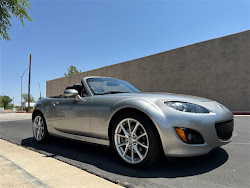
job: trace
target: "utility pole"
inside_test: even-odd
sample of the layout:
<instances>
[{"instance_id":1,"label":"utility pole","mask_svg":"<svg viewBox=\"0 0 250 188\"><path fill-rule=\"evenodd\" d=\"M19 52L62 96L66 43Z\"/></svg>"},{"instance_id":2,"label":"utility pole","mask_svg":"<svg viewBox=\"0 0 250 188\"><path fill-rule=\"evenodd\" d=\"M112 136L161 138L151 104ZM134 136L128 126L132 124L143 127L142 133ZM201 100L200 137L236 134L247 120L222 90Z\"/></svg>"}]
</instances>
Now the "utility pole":
<instances>
[{"instance_id":1,"label":"utility pole","mask_svg":"<svg viewBox=\"0 0 250 188\"><path fill-rule=\"evenodd\" d=\"M40 83L38 82L39 86L40 96L40 100L42 98L41 94Z\"/></svg>"},{"instance_id":2,"label":"utility pole","mask_svg":"<svg viewBox=\"0 0 250 188\"><path fill-rule=\"evenodd\" d=\"M31 55L30 53L30 57L29 68L29 75L28 88L28 112L30 112L30 85L31 71Z\"/></svg>"},{"instance_id":3,"label":"utility pole","mask_svg":"<svg viewBox=\"0 0 250 188\"><path fill-rule=\"evenodd\" d=\"M25 73L28 68L26 68L22 75L18 75L21 77L21 107L23 113L22 102L22 79ZM17 72L16 74L18 74Z\"/></svg>"},{"instance_id":4,"label":"utility pole","mask_svg":"<svg viewBox=\"0 0 250 188\"><path fill-rule=\"evenodd\" d=\"M14 98L16 97L13 97L13 109L14 107Z\"/></svg>"}]
</instances>

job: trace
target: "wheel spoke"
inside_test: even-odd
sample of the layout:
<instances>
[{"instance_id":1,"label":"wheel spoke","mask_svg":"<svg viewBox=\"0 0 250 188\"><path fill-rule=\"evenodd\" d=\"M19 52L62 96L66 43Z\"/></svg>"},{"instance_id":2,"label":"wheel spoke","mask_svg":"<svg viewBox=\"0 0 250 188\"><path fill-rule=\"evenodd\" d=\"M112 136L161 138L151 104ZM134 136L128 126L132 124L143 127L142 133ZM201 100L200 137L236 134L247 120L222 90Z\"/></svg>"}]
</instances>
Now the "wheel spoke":
<instances>
[{"instance_id":1,"label":"wheel spoke","mask_svg":"<svg viewBox=\"0 0 250 188\"><path fill-rule=\"evenodd\" d=\"M133 147L131 147L131 158L133 164L134 162L134 154Z\"/></svg>"},{"instance_id":2,"label":"wheel spoke","mask_svg":"<svg viewBox=\"0 0 250 188\"><path fill-rule=\"evenodd\" d=\"M118 125L120 126L124 133L127 138L128 136L128 132L127 132L122 124Z\"/></svg>"},{"instance_id":3,"label":"wheel spoke","mask_svg":"<svg viewBox=\"0 0 250 188\"><path fill-rule=\"evenodd\" d=\"M35 121L33 124L33 128L36 129L37 129L37 125Z\"/></svg>"},{"instance_id":4,"label":"wheel spoke","mask_svg":"<svg viewBox=\"0 0 250 188\"><path fill-rule=\"evenodd\" d=\"M116 136L124 138L127 138L127 136L119 134L115 134Z\"/></svg>"},{"instance_id":5,"label":"wheel spoke","mask_svg":"<svg viewBox=\"0 0 250 188\"><path fill-rule=\"evenodd\" d=\"M41 134L41 137L43 137L44 133L42 130L40 134Z\"/></svg>"},{"instance_id":6,"label":"wheel spoke","mask_svg":"<svg viewBox=\"0 0 250 188\"><path fill-rule=\"evenodd\" d=\"M41 118L39 116L39 126L41 126Z\"/></svg>"},{"instance_id":7,"label":"wheel spoke","mask_svg":"<svg viewBox=\"0 0 250 188\"><path fill-rule=\"evenodd\" d=\"M144 133L140 135L136 138L138 140L144 136L148 135L145 133Z\"/></svg>"},{"instance_id":8,"label":"wheel spoke","mask_svg":"<svg viewBox=\"0 0 250 188\"><path fill-rule=\"evenodd\" d=\"M136 131L140 124L141 123L137 122L131 134L134 135Z\"/></svg>"},{"instance_id":9,"label":"wheel spoke","mask_svg":"<svg viewBox=\"0 0 250 188\"><path fill-rule=\"evenodd\" d=\"M133 148L136 152L142 161L143 157L139 150L138 151L138 147L135 145L133 145Z\"/></svg>"},{"instance_id":10,"label":"wheel spoke","mask_svg":"<svg viewBox=\"0 0 250 188\"><path fill-rule=\"evenodd\" d=\"M125 143L121 143L115 146L118 148L127 144L127 142L123 142Z\"/></svg>"},{"instance_id":11,"label":"wheel spoke","mask_svg":"<svg viewBox=\"0 0 250 188\"><path fill-rule=\"evenodd\" d=\"M137 142L138 144L143 147L147 149L148 149L148 146L147 146L142 143L138 141Z\"/></svg>"},{"instance_id":12,"label":"wheel spoke","mask_svg":"<svg viewBox=\"0 0 250 188\"><path fill-rule=\"evenodd\" d=\"M129 119L128 122L129 132L131 135L131 124Z\"/></svg>"},{"instance_id":13,"label":"wheel spoke","mask_svg":"<svg viewBox=\"0 0 250 188\"><path fill-rule=\"evenodd\" d=\"M127 143L125 150L123 154L123 157L125 157L127 152L129 148L129 144Z\"/></svg>"},{"instance_id":14,"label":"wheel spoke","mask_svg":"<svg viewBox=\"0 0 250 188\"><path fill-rule=\"evenodd\" d=\"M36 134L37 136L37 129L34 129L34 136L37 137Z\"/></svg>"},{"instance_id":15,"label":"wheel spoke","mask_svg":"<svg viewBox=\"0 0 250 188\"><path fill-rule=\"evenodd\" d=\"M36 135L37 141L39 138L39 130L37 130Z\"/></svg>"},{"instance_id":16,"label":"wheel spoke","mask_svg":"<svg viewBox=\"0 0 250 188\"><path fill-rule=\"evenodd\" d=\"M38 125L38 120L37 120L35 121L34 122L34 127L36 127L37 129Z\"/></svg>"},{"instance_id":17,"label":"wheel spoke","mask_svg":"<svg viewBox=\"0 0 250 188\"><path fill-rule=\"evenodd\" d=\"M41 132L39 130L38 139L39 140L41 140Z\"/></svg>"}]
</instances>

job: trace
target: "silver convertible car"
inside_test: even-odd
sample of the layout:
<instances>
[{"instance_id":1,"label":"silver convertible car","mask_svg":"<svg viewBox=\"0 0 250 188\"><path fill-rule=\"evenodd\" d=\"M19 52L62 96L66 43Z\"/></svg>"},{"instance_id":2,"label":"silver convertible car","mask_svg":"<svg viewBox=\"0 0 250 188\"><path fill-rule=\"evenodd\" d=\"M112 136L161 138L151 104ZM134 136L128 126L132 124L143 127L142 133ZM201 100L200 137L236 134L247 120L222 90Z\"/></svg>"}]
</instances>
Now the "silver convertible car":
<instances>
[{"instance_id":1,"label":"silver convertible car","mask_svg":"<svg viewBox=\"0 0 250 188\"><path fill-rule=\"evenodd\" d=\"M176 157L182 157L202 155L207 153L214 149L230 142L232 138L234 124L232 112L222 105L217 102L207 99L193 96L167 93L157 93L141 92L126 81L112 78L100 77L86 77L81 80L81 84L72 85L67 87L63 95L45 98L38 101L35 106L32 116L33 124L33 133L37 142L42 143L47 141L50 135L60 136L72 139L110 146L122 162L133 167L144 167L149 165L156 161L161 155Z\"/></svg>"}]
</instances>

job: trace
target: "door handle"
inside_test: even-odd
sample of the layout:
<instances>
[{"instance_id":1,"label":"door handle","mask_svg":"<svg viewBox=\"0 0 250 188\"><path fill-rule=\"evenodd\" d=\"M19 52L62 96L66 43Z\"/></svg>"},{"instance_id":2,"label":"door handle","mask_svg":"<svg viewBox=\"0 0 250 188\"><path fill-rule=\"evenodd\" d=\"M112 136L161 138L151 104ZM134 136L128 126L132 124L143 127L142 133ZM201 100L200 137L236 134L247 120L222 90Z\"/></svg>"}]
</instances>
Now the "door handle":
<instances>
[{"instance_id":1,"label":"door handle","mask_svg":"<svg viewBox=\"0 0 250 188\"><path fill-rule=\"evenodd\" d=\"M53 100L52 105L55 106L60 103L58 101L54 101Z\"/></svg>"}]
</instances>

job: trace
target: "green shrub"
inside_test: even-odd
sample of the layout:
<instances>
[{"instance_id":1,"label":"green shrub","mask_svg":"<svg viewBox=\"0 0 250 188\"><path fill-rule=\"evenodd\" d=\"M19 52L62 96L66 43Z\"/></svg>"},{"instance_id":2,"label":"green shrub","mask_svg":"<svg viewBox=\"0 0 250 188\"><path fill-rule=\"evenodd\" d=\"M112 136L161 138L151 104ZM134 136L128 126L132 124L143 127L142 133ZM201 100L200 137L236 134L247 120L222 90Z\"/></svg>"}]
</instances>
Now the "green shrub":
<instances>
[{"instance_id":1,"label":"green shrub","mask_svg":"<svg viewBox=\"0 0 250 188\"><path fill-rule=\"evenodd\" d=\"M33 107L30 107L30 112L33 112ZM25 108L26 112L28 112L28 107Z\"/></svg>"}]
</instances>

